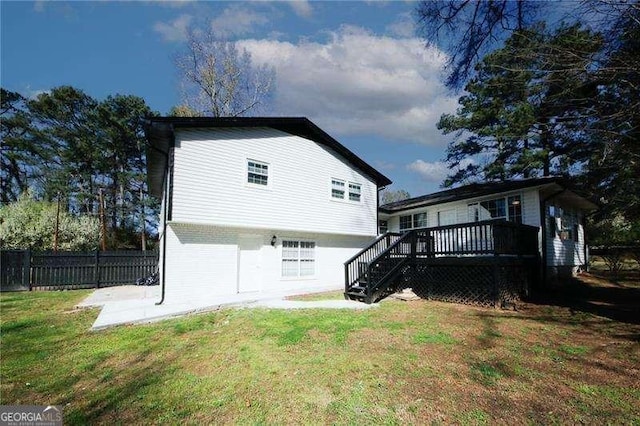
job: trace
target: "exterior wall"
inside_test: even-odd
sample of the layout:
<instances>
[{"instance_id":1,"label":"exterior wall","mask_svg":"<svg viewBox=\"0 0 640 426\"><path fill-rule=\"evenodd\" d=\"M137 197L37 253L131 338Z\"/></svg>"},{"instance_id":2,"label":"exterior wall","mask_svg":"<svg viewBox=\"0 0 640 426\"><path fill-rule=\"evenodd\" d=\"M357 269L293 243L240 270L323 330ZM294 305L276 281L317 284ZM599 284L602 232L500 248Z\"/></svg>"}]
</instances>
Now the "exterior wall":
<instances>
[{"instance_id":1,"label":"exterior wall","mask_svg":"<svg viewBox=\"0 0 640 426\"><path fill-rule=\"evenodd\" d=\"M575 218L577 233L577 239L562 239L558 230L554 230L549 224L551 220L548 207L545 212L546 230L546 264L550 275L569 275L574 274L588 262L585 256L585 235L583 225L583 212L566 203L550 200L545 203L563 209ZM518 191L498 194L477 198L463 200L394 213L388 216L389 231L394 232L399 232L399 217L404 215L427 212L428 227L438 226L438 211L454 211L456 223L463 223L471 221L468 211L468 205L480 201L511 195L520 194L522 199L522 223L528 225L539 227L539 250L542 254L542 228L540 206L540 195L537 187Z\"/></svg>"},{"instance_id":2,"label":"exterior wall","mask_svg":"<svg viewBox=\"0 0 640 426\"><path fill-rule=\"evenodd\" d=\"M545 218L547 223L546 230L546 248L547 266L552 276L568 276L577 273L580 268L585 266L587 262L585 255L585 236L583 224L583 212L565 203L552 200L547 201L547 208L545 214ZM572 233L577 230L576 239L572 234L570 238L561 238L561 229L557 229L559 224L562 229L568 225L571 229ZM550 214L549 206L553 206L556 210L554 218ZM565 213L565 218L559 217L558 208L562 209ZM572 216L572 218L569 222L566 215ZM562 224L563 220L570 223ZM555 226L551 221L556 221Z\"/></svg>"},{"instance_id":3,"label":"exterior wall","mask_svg":"<svg viewBox=\"0 0 640 426\"><path fill-rule=\"evenodd\" d=\"M274 229L306 232L369 236L373 238L377 234L376 211L377 187L372 180L354 168L335 153L315 142L269 128L223 128L219 129L176 129L174 168L172 222L261 229ZM361 202L331 199L331 178L361 184ZM268 163L269 185L265 188L247 183L247 159Z\"/></svg>"},{"instance_id":4,"label":"exterior wall","mask_svg":"<svg viewBox=\"0 0 640 426\"><path fill-rule=\"evenodd\" d=\"M239 277L247 268L240 263L241 240L246 236L258 236L260 240L258 273L259 277L255 292L275 292L297 290L302 292L317 290L342 289L344 285L344 263L358 251L370 243L370 237L351 236L285 231L193 225L172 223L168 226L167 239L167 263L166 300L171 303L196 299L200 300L238 293ZM283 278L281 273L282 263L282 239L298 239L315 242L315 276L307 278ZM278 238L275 247L270 244L274 234Z\"/></svg>"},{"instance_id":5,"label":"exterior wall","mask_svg":"<svg viewBox=\"0 0 640 426\"><path fill-rule=\"evenodd\" d=\"M488 196L473 198L408 210L391 214L388 219L389 231L394 232L400 232L399 221L400 216L419 213L427 212L427 219L428 227L434 227L438 226L438 212L442 212L453 211L455 216L455 223L464 223L474 221L469 216L468 205L482 201L506 196L517 195L521 195L522 209L522 223L527 225L540 226L540 215L538 190L535 188L496 194Z\"/></svg>"}]
</instances>

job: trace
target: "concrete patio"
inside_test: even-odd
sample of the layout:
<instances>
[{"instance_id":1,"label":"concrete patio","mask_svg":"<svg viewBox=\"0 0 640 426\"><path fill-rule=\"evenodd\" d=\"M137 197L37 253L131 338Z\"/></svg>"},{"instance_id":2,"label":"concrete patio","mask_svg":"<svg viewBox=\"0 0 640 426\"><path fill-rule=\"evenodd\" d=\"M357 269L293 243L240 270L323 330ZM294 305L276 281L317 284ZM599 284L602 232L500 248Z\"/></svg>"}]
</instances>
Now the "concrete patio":
<instances>
[{"instance_id":1,"label":"concrete patio","mask_svg":"<svg viewBox=\"0 0 640 426\"><path fill-rule=\"evenodd\" d=\"M304 294L340 290L334 287L328 287L308 288L296 291L270 293L266 292L246 293L188 300L175 300L165 299L162 305L155 305L160 299L160 286L147 287L143 286L120 286L100 289L96 290L78 305L79 308L94 307L102 307L101 311L91 329L98 330L118 325L146 323L185 315L210 311L225 307L235 306L280 309L308 309L315 308L338 309L366 309L377 306L354 301L340 300L298 301L283 300L287 297Z\"/></svg>"}]
</instances>

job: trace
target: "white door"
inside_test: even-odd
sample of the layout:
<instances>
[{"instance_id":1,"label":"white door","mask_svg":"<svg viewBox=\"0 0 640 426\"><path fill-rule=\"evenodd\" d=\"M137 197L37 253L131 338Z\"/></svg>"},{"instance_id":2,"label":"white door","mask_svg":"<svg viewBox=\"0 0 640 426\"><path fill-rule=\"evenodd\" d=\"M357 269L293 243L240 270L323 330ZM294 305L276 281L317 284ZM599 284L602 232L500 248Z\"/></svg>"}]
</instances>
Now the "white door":
<instances>
[{"instance_id":1,"label":"white door","mask_svg":"<svg viewBox=\"0 0 640 426\"><path fill-rule=\"evenodd\" d=\"M238 243L239 252L238 267L238 293L255 292L260 292L262 282L261 259L262 237L255 235L240 235Z\"/></svg>"}]
</instances>

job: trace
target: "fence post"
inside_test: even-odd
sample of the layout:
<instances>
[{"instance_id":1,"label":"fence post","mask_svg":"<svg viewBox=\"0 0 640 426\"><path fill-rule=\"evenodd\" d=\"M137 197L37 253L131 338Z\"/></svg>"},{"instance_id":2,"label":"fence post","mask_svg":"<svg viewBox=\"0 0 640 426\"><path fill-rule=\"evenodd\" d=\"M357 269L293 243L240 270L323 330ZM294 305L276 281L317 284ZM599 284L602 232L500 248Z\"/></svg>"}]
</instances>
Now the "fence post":
<instances>
[{"instance_id":1,"label":"fence post","mask_svg":"<svg viewBox=\"0 0 640 426\"><path fill-rule=\"evenodd\" d=\"M94 263L95 261L94 270L94 278L95 286L96 288L100 288L100 279L99 258L99 250L95 250Z\"/></svg>"},{"instance_id":2,"label":"fence post","mask_svg":"<svg viewBox=\"0 0 640 426\"><path fill-rule=\"evenodd\" d=\"M32 289L31 280L31 250L30 248L26 250L25 249L22 268L22 287L28 287L29 291L33 290Z\"/></svg>"}]
</instances>

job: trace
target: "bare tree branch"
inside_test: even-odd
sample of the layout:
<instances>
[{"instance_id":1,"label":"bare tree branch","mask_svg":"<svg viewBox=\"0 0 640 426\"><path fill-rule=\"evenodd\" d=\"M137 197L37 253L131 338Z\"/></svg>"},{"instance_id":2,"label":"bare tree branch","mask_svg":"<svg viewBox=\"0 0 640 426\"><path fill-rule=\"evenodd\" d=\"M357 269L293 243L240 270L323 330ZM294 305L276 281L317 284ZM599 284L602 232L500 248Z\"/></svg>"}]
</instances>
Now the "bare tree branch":
<instances>
[{"instance_id":1,"label":"bare tree branch","mask_svg":"<svg viewBox=\"0 0 640 426\"><path fill-rule=\"evenodd\" d=\"M275 69L266 65L257 65L252 62L251 55L245 50L239 50L236 43L219 39L211 31L205 32L190 30L185 51L174 60L182 76L182 105L176 111L181 114L190 113L204 116L225 117L233 117L259 113L266 108L273 91L275 78Z\"/></svg>"}]
</instances>

